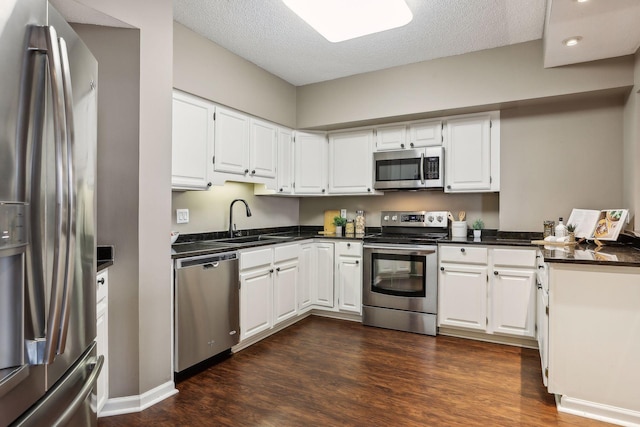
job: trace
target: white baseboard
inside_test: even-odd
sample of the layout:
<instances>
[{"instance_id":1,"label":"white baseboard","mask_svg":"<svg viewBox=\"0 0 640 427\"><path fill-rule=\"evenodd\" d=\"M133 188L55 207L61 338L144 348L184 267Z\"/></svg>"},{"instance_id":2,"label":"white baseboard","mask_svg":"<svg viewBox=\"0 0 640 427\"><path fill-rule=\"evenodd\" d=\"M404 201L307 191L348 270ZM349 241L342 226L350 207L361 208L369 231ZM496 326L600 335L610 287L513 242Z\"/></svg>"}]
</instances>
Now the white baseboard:
<instances>
[{"instance_id":1,"label":"white baseboard","mask_svg":"<svg viewBox=\"0 0 640 427\"><path fill-rule=\"evenodd\" d=\"M178 393L173 381L168 381L140 395L136 395L116 398L109 398L97 417L106 417L116 415L139 412L169 397Z\"/></svg>"},{"instance_id":2,"label":"white baseboard","mask_svg":"<svg viewBox=\"0 0 640 427\"><path fill-rule=\"evenodd\" d=\"M556 395L556 405L559 412L561 412L606 422L613 424L630 427L640 427L640 412L612 406L606 405L565 396Z\"/></svg>"}]
</instances>

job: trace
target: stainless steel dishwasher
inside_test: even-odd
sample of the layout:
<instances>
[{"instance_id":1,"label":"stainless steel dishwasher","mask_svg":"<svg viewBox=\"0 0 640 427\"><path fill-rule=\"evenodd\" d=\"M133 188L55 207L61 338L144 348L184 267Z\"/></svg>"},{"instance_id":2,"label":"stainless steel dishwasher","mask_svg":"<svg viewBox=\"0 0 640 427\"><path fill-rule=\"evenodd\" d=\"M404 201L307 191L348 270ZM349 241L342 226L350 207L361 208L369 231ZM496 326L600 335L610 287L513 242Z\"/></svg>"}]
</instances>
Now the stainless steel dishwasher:
<instances>
[{"instance_id":1,"label":"stainless steel dishwasher","mask_svg":"<svg viewBox=\"0 0 640 427\"><path fill-rule=\"evenodd\" d=\"M239 341L239 276L237 251L217 254L177 259L175 263L175 351L174 372L180 372L198 363L229 349Z\"/></svg>"}]
</instances>

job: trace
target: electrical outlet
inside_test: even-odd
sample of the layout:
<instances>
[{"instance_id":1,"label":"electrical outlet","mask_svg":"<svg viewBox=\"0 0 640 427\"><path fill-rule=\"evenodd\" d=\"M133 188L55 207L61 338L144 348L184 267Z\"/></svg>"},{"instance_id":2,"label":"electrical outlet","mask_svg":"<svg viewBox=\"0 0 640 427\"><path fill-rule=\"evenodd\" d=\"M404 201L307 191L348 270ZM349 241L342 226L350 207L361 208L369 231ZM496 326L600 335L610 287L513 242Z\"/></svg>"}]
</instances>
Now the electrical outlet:
<instances>
[{"instance_id":1,"label":"electrical outlet","mask_svg":"<svg viewBox=\"0 0 640 427\"><path fill-rule=\"evenodd\" d=\"M176 212L176 222L179 224L184 224L189 222L189 210L187 209L177 209Z\"/></svg>"},{"instance_id":2,"label":"electrical outlet","mask_svg":"<svg viewBox=\"0 0 640 427\"><path fill-rule=\"evenodd\" d=\"M340 215L342 218L346 218L347 216L347 209L341 209L340 211Z\"/></svg>"}]
</instances>

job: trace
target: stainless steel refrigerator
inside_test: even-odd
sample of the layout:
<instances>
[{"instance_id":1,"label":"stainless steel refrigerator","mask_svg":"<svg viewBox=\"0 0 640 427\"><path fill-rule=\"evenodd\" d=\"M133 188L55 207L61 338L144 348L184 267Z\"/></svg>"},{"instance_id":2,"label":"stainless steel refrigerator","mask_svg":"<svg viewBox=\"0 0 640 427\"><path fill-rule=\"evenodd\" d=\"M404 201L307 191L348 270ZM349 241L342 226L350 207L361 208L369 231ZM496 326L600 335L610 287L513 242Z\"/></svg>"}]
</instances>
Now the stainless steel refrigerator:
<instances>
[{"instance_id":1,"label":"stainless steel refrigerator","mask_svg":"<svg viewBox=\"0 0 640 427\"><path fill-rule=\"evenodd\" d=\"M0 7L0 425L48 426L59 425L82 426L96 424L94 385L102 365L102 358L96 356L95 243L96 202L95 187L97 121L97 62L88 49L59 14L44 0L2 0Z\"/></svg>"}]
</instances>

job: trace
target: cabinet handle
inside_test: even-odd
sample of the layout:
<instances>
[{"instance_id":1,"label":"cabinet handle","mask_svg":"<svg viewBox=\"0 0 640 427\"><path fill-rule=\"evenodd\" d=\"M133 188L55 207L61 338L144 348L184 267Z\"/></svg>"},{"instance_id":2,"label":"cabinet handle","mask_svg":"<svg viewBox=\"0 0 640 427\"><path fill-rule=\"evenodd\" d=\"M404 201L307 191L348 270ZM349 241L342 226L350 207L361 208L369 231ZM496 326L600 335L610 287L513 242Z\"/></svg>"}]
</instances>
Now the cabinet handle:
<instances>
[{"instance_id":1,"label":"cabinet handle","mask_svg":"<svg viewBox=\"0 0 640 427\"><path fill-rule=\"evenodd\" d=\"M405 144L403 142L401 145L401 148L405 148Z\"/></svg>"},{"instance_id":2,"label":"cabinet handle","mask_svg":"<svg viewBox=\"0 0 640 427\"><path fill-rule=\"evenodd\" d=\"M252 170L251 173L253 175L257 172L254 170Z\"/></svg>"},{"instance_id":3,"label":"cabinet handle","mask_svg":"<svg viewBox=\"0 0 640 427\"><path fill-rule=\"evenodd\" d=\"M350 248L351 247L351 243L347 243L347 247Z\"/></svg>"},{"instance_id":4,"label":"cabinet handle","mask_svg":"<svg viewBox=\"0 0 640 427\"><path fill-rule=\"evenodd\" d=\"M494 271L494 275L497 276L499 275L499 272L498 271Z\"/></svg>"},{"instance_id":5,"label":"cabinet handle","mask_svg":"<svg viewBox=\"0 0 640 427\"><path fill-rule=\"evenodd\" d=\"M440 267L440 270L443 271L446 269L444 267Z\"/></svg>"},{"instance_id":6,"label":"cabinet handle","mask_svg":"<svg viewBox=\"0 0 640 427\"><path fill-rule=\"evenodd\" d=\"M447 185L447 189L451 189L451 185Z\"/></svg>"},{"instance_id":7,"label":"cabinet handle","mask_svg":"<svg viewBox=\"0 0 640 427\"><path fill-rule=\"evenodd\" d=\"M367 188L367 192L371 192L371 188Z\"/></svg>"},{"instance_id":8,"label":"cabinet handle","mask_svg":"<svg viewBox=\"0 0 640 427\"><path fill-rule=\"evenodd\" d=\"M276 270L278 272L281 270L280 267L277 267Z\"/></svg>"},{"instance_id":9,"label":"cabinet handle","mask_svg":"<svg viewBox=\"0 0 640 427\"><path fill-rule=\"evenodd\" d=\"M541 265L537 267L540 269L544 269L544 266Z\"/></svg>"},{"instance_id":10,"label":"cabinet handle","mask_svg":"<svg viewBox=\"0 0 640 427\"><path fill-rule=\"evenodd\" d=\"M279 191L282 192L283 192L283 188L280 188Z\"/></svg>"},{"instance_id":11,"label":"cabinet handle","mask_svg":"<svg viewBox=\"0 0 640 427\"><path fill-rule=\"evenodd\" d=\"M322 193L326 193L324 192L326 191L323 187L322 192Z\"/></svg>"},{"instance_id":12,"label":"cabinet handle","mask_svg":"<svg viewBox=\"0 0 640 427\"><path fill-rule=\"evenodd\" d=\"M245 169L244 172L246 174L250 171L247 169Z\"/></svg>"},{"instance_id":13,"label":"cabinet handle","mask_svg":"<svg viewBox=\"0 0 640 427\"><path fill-rule=\"evenodd\" d=\"M414 143L412 143L414 142L410 143L410 147L414 147Z\"/></svg>"},{"instance_id":14,"label":"cabinet handle","mask_svg":"<svg viewBox=\"0 0 640 427\"><path fill-rule=\"evenodd\" d=\"M212 185L211 181L210 183L209 181L207 184L207 187L211 187Z\"/></svg>"},{"instance_id":15,"label":"cabinet handle","mask_svg":"<svg viewBox=\"0 0 640 427\"><path fill-rule=\"evenodd\" d=\"M465 248L462 248L460 249L462 253L465 253Z\"/></svg>"},{"instance_id":16,"label":"cabinet handle","mask_svg":"<svg viewBox=\"0 0 640 427\"><path fill-rule=\"evenodd\" d=\"M273 273L274 271L274 269L270 269L269 272L269 273Z\"/></svg>"},{"instance_id":17,"label":"cabinet handle","mask_svg":"<svg viewBox=\"0 0 640 427\"><path fill-rule=\"evenodd\" d=\"M359 260L356 260L355 263L357 266L359 264Z\"/></svg>"},{"instance_id":18,"label":"cabinet handle","mask_svg":"<svg viewBox=\"0 0 640 427\"><path fill-rule=\"evenodd\" d=\"M105 284L105 280L103 276L102 278L98 279L97 282L98 284L103 285Z\"/></svg>"}]
</instances>

